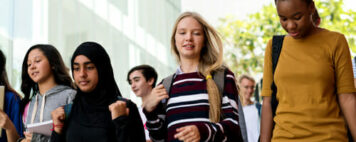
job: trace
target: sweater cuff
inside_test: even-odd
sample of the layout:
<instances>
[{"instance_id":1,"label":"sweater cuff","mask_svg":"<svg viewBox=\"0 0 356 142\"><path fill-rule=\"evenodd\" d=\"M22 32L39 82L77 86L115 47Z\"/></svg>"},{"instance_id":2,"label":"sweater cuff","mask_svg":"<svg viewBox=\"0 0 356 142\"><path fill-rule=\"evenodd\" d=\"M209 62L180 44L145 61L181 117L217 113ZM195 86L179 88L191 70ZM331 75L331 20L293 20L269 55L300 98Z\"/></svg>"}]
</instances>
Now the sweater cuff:
<instances>
[{"instance_id":1,"label":"sweater cuff","mask_svg":"<svg viewBox=\"0 0 356 142\"><path fill-rule=\"evenodd\" d=\"M128 122L128 116L122 115L124 116L120 116L113 120L112 120L115 126L116 124L116 127L118 127L126 125Z\"/></svg>"},{"instance_id":2,"label":"sweater cuff","mask_svg":"<svg viewBox=\"0 0 356 142\"><path fill-rule=\"evenodd\" d=\"M199 131L200 135L201 141L208 141L206 140L210 139L212 131L208 124L206 123L199 123L194 125L198 126L197 127Z\"/></svg>"},{"instance_id":3,"label":"sweater cuff","mask_svg":"<svg viewBox=\"0 0 356 142\"><path fill-rule=\"evenodd\" d=\"M158 119L158 114L156 109L151 112L147 112L144 108L143 110L143 114L144 113L148 121L149 120L154 120Z\"/></svg>"}]
</instances>

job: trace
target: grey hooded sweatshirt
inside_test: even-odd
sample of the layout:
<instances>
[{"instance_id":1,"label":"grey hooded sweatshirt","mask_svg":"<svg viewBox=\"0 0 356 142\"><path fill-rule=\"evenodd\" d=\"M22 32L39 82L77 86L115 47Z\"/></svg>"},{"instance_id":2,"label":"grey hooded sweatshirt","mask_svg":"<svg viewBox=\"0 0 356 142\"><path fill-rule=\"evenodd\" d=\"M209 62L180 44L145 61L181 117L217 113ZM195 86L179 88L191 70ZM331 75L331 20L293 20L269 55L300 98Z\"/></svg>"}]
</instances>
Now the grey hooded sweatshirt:
<instances>
[{"instance_id":1,"label":"grey hooded sweatshirt","mask_svg":"<svg viewBox=\"0 0 356 142\"><path fill-rule=\"evenodd\" d=\"M51 112L57 108L73 102L76 92L75 90L67 86L61 85L57 85L49 90L44 94L40 95L39 91L35 96L32 97L28 110L26 118L26 125L30 124L35 123L43 122L51 120ZM34 133L32 137L32 138L31 142L48 142L51 136L47 136L39 134ZM34 118L33 116L34 113Z\"/></svg>"}]
</instances>

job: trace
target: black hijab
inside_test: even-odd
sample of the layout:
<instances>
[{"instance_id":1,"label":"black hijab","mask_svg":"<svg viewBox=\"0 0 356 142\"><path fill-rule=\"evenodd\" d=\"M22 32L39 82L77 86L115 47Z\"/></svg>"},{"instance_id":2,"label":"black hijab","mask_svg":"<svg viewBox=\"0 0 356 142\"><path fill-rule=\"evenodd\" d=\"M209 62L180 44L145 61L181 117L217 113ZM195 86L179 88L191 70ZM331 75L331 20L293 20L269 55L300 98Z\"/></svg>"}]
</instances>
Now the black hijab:
<instances>
[{"instance_id":1,"label":"black hijab","mask_svg":"<svg viewBox=\"0 0 356 142\"><path fill-rule=\"evenodd\" d=\"M76 98L74 100L73 111L80 115L75 115L73 119L77 121L78 123L89 126L102 127L106 128L111 126L111 114L108 108L109 105L117 100L121 95L118 87L115 81L113 71L111 64L110 59L107 53L103 47L99 44L94 42L85 42L80 44L73 54L71 61L72 73L73 75L73 66L74 60L77 56L82 55L86 56L91 62L95 65L98 72L98 83L96 87L92 92L86 93L81 91L78 86Z\"/></svg>"}]
</instances>

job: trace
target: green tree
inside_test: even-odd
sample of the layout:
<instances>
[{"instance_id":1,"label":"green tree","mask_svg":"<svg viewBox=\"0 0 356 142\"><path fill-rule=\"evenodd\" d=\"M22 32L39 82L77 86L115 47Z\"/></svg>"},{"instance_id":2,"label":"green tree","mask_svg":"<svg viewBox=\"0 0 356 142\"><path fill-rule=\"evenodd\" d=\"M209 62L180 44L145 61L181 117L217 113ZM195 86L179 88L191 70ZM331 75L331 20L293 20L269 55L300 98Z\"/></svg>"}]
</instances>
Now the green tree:
<instances>
[{"instance_id":1,"label":"green tree","mask_svg":"<svg viewBox=\"0 0 356 142\"><path fill-rule=\"evenodd\" d=\"M266 45L273 35L282 34L286 34L279 22L279 20L274 3L265 6L258 12L248 16L247 20L240 20L230 16L225 18L221 19L221 24L218 28L218 30L222 36L225 45L224 60L234 73L239 75L245 73L254 75L263 73L263 66L264 52ZM343 33L346 37L353 52L356 52L356 12L351 10L347 11L343 9L343 0L323 0L321 1L316 1L316 5L321 19L321 23L320 27Z\"/></svg>"}]
</instances>

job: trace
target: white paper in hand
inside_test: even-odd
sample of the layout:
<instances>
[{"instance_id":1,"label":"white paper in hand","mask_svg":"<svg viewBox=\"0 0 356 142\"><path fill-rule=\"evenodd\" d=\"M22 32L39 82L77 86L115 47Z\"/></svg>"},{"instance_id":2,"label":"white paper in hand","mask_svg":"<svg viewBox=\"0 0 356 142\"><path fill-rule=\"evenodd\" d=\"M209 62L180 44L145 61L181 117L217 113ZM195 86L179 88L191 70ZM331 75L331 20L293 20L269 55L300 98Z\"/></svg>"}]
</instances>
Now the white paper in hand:
<instances>
[{"instance_id":1,"label":"white paper in hand","mask_svg":"<svg viewBox=\"0 0 356 142\"><path fill-rule=\"evenodd\" d=\"M54 121L51 120L47 121L39 123L28 124L27 127L27 131L34 133L42 134L48 136L50 136L52 132L53 128L53 122Z\"/></svg>"}]
</instances>

